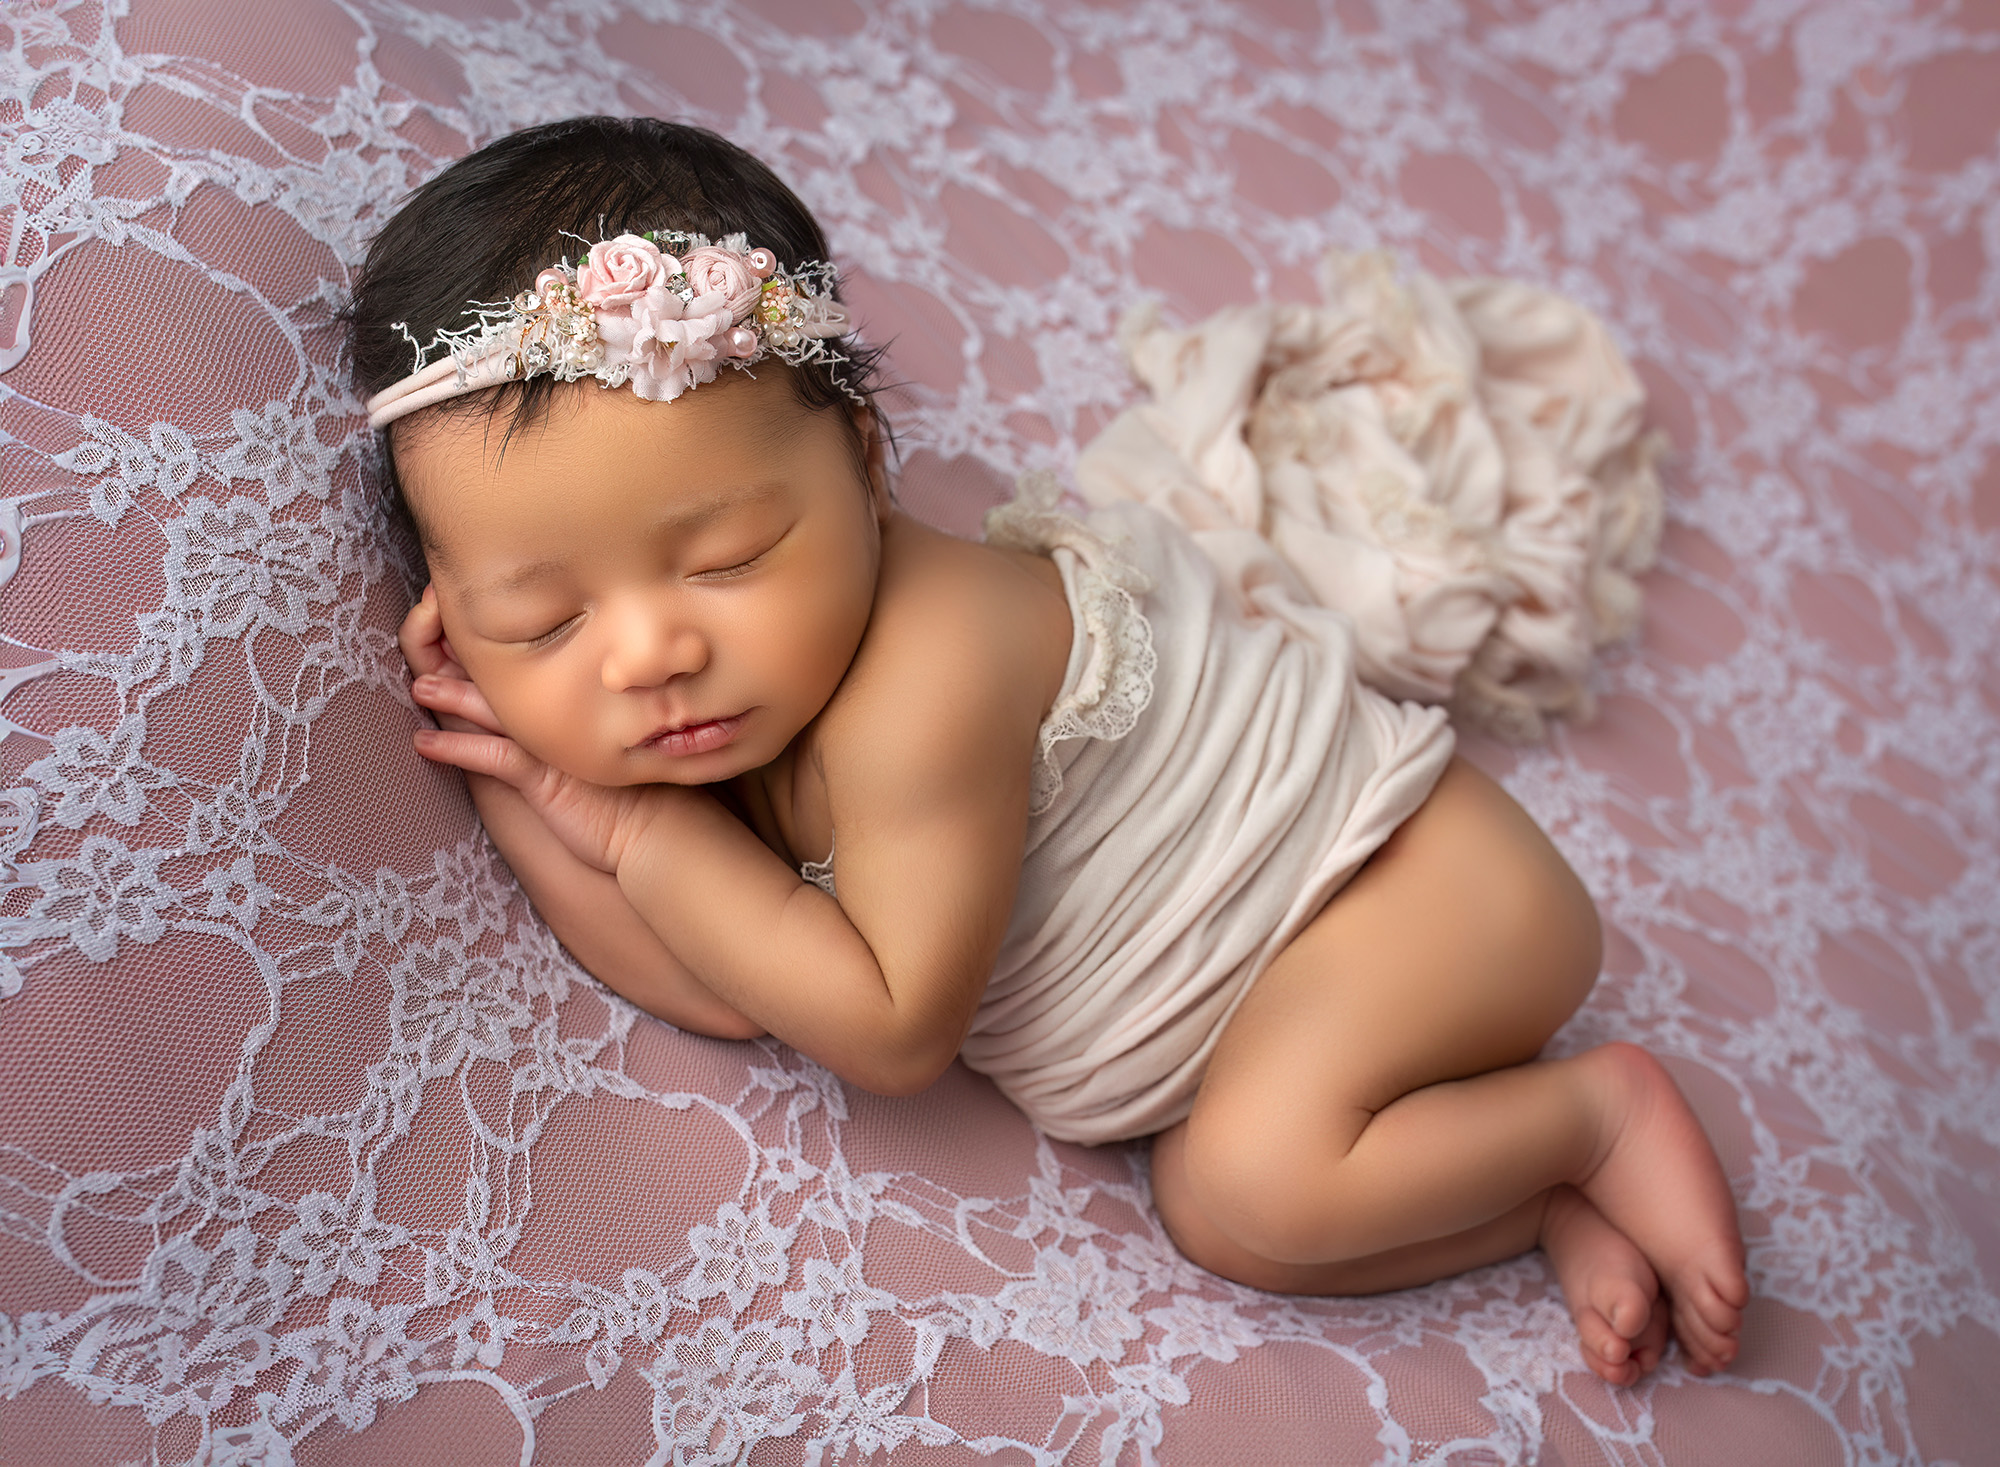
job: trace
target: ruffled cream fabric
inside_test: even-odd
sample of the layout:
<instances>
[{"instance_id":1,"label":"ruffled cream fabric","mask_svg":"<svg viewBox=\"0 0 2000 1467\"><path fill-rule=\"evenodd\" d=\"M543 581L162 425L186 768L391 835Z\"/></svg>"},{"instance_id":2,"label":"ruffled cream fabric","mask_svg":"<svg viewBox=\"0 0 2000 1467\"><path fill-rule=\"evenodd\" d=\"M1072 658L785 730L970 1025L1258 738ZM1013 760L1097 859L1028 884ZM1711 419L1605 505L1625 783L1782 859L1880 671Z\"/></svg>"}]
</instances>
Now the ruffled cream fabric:
<instances>
[{"instance_id":1,"label":"ruffled cream fabric","mask_svg":"<svg viewBox=\"0 0 2000 1467\"><path fill-rule=\"evenodd\" d=\"M1350 622L1289 589L1275 552L1253 536L1233 574L1223 574L1177 523L1143 504L1108 505L1081 521L1053 508L1053 485L1026 483L1022 498L988 517L988 541L1051 554L1063 576L1075 630L1064 684L1045 726L1019 891L1003 947L961 1052L1052 1136L1091 1144L1153 1133L1185 1117L1222 1027L1258 975L1395 828L1421 805L1449 760L1454 741L1443 710L1394 701L1358 683Z\"/></svg>"},{"instance_id":2,"label":"ruffled cream fabric","mask_svg":"<svg viewBox=\"0 0 2000 1467\"><path fill-rule=\"evenodd\" d=\"M1171 328L1142 306L1120 332L1133 371L1152 399L1123 413L1080 455L1078 489L1094 505L1137 500L1178 519L1243 591L1273 573L1266 547L1276 547L1288 585L1353 620L1362 680L1394 696L1450 704L1461 718L1517 740L1540 738L1548 714L1589 714L1588 668L1594 649L1634 628L1642 599L1632 577L1652 562L1659 530L1658 437L1640 433L1644 393L1624 357L1591 312L1550 292L1503 279L1440 281L1416 269L1396 274L1386 256L1332 254L1321 269L1326 304L1227 308L1189 330Z\"/></svg>"}]
</instances>

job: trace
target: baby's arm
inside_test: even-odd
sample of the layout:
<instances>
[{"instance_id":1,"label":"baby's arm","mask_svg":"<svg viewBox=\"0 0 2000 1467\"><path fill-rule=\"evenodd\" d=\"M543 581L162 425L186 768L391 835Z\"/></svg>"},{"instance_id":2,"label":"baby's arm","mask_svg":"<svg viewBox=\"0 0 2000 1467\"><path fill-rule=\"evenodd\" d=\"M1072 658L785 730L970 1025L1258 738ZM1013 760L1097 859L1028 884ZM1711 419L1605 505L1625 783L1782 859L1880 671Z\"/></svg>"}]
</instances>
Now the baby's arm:
<instances>
[{"instance_id":1,"label":"baby's arm","mask_svg":"<svg viewBox=\"0 0 2000 1467\"><path fill-rule=\"evenodd\" d=\"M912 1094L932 1084L957 1054L992 969L1014 899L1027 820L1027 738L994 738L1006 709L982 720L976 700L932 711L945 718L919 718L913 699L899 699L901 715L855 739L866 751L829 752L840 895L838 901L807 884L709 796L680 789L617 861L618 880L636 909L674 942L701 980L775 1034L857 1085L884 1095Z\"/></svg>"},{"instance_id":2,"label":"baby's arm","mask_svg":"<svg viewBox=\"0 0 2000 1467\"><path fill-rule=\"evenodd\" d=\"M423 754L508 783L581 862L614 876L631 905L705 986L738 1011L858 1086L884 1094L909 1094L926 1087L950 1064L968 1029L1011 912L1026 827L1030 757L1040 706L1020 693L1022 670L983 662L964 650L994 639L991 629L969 630L940 617L907 620L900 635L938 645L882 647L879 627L871 670L821 729L839 860L840 901L812 887L706 791L667 785L604 788L565 775L503 737L419 731Z\"/></svg>"},{"instance_id":3,"label":"baby's arm","mask_svg":"<svg viewBox=\"0 0 2000 1467\"><path fill-rule=\"evenodd\" d=\"M568 851L516 791L498 780L468 774L468 781L485 827L544 922L585 969L629 1001L684 1030L720 1038L757 1038L766 1031L717 997L686 968L632 906L615 877L588 866Z\"/></svg>"},{"instance_id":4,"label":"baby's arm","mask_svg":"<svg viewBox=\"0 0 2000 1467\"><path fill-rule=\"evenodd\" d=\"M689 972L626 900L615 878L578 860L547 827L518 792L499 780L468 772L467 783L486 830L540 915L569 952L589 972L631 1002L682 1029L720 1038L754 1038L765 1031L722 1001ZM418 678L465 679L442 634L433 593L428 589L403 623L399 640L407 662ZM461 732L502 732L474 689L462 716L438 713L439 726Z\"/></svg>"}]
</instances>

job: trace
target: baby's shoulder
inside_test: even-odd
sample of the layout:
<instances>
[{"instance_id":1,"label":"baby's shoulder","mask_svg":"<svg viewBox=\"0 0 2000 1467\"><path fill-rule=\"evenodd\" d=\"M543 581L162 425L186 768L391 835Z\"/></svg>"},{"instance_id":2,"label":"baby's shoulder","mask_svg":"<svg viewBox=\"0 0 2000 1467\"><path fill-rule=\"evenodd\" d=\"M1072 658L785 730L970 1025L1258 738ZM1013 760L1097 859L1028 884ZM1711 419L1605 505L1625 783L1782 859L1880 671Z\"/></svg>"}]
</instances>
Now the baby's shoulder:
<instances>
[{"instance_id":1,"label":"baby's shoulder","mask_svg":"<svg viewBox=\"0 0 2000 1467\"><path fill-rule=\"evenodd\" d=\"M1045 559L946 536L898 513L884 530L882 567L870 626L823 730L828 750L852 742L878 754L905 757L914 752L950 763L1032 748L1039 724L1062 684L1071 642L1070 614L1059 571Z\"/></svg>"}]
</instances>

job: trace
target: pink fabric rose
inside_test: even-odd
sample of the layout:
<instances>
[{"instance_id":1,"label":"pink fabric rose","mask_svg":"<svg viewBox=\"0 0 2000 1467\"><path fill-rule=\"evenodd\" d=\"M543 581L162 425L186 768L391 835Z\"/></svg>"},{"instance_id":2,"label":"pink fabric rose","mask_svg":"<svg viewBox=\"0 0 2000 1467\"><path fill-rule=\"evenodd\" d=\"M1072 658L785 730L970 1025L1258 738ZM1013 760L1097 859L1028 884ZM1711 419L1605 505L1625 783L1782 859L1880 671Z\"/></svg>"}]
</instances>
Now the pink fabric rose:
<instances>
[{"instance_id":1,"label":"pink fabric rose","mask_svg":"<svg viewBox=\"0 0 2000 1467\"><path fill-rule=\"evenodd\" d=\"M713 381L719 362L756 356L760 343L755 332L735 326L753 310L762 293L760 283L742 255L712 246L691 250L682 260L662 253L648 241L625 234L616 239L594 245L577 279L580 297L598 307L597 326L607 365L626 364L634 393L647 400L671 401L691 387ZM682 300L681 288L694 292L692 299ZM668 284L682 274L685 281Z\"/></svg>"},{"instance_id":2,"label":"pink fabric rose","mask_svg":"<svg viewBox=\"0 0 2000 1467\"><path fill-rule=\"evenodd\" d=\"M666 281L681 270L680 262L662 252L652 242L633 234L622 234L611 240L594 243L577 277L577 287L581 299L602 311L628 309L651 290L664 288Z\"/></svg>"},{"instance_id":3,"label":"pink fabric rose","mask_svg":"<svg viewBox=\"0 0 2000 1467\"><path fill-rule=\"evenodd\" d=\"M697 303L705 296L720 295L727 301L733 322L744 321L761 297L761 284L745 257L727 248L709 246L690 250L680 263L690 289L694 291Z\"/></svg>"}]
</instances>

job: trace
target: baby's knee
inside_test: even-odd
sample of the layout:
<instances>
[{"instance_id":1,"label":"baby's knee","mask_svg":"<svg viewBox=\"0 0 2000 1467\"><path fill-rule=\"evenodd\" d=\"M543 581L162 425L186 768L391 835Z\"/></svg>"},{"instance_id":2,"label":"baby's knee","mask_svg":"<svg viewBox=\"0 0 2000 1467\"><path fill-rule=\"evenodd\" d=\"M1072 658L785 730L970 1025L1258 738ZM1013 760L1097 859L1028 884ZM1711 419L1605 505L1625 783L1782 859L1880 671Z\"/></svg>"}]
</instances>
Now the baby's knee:
<instances>
[{"instance_id":1,"label":"baby's knee","mask_svg":"<svg viewBox=\"0 0 2000 1467\"><path fill-rule=\"evenodd\" d=\"M1170 1238L1183 1255L1200 1267L1239 1284L1281 1291L1292 1288L1291 1271L1241 1245L1217 1224L1204 1200L1198 1197L1188 1169L1184 1124L1156 1138L1153 1151L1152 1180L1155 1206Z\"/></svg>"},{"instance_id":2,"label":"baby's knee","mask_svg":"<svg viewBox=\"0 0 2000 1467\"><path fill-rule=\"evenodd\" d=\"M1212 1125L1190 1129L1178 1152L1177 1218L1161 1210L1178 1242L1184 1232L1195 1246L1181 1245L1199 1263L1240 1282L1258 1282L1242 1275L1247 1262L1272 1267L1322 1262L1339 1253L1336 1219L1328 1217L1319 1181L1326 1170L1325 1159L1309 1156L1308 1149L1268 1130ZM1221 1267L1196 1253L1198 1248L1231 1265Z\"/></svg>"}]
</instances>

